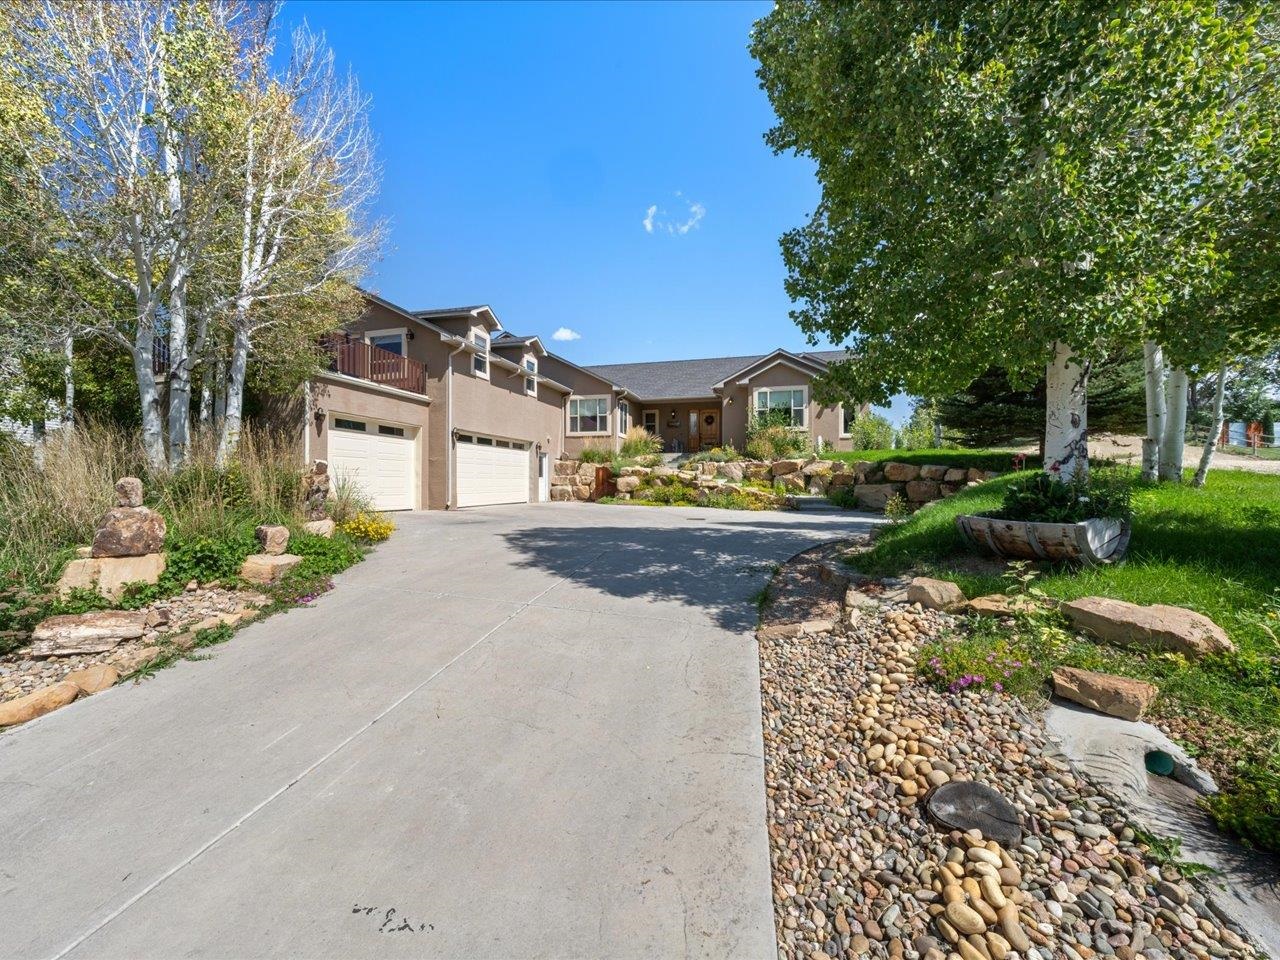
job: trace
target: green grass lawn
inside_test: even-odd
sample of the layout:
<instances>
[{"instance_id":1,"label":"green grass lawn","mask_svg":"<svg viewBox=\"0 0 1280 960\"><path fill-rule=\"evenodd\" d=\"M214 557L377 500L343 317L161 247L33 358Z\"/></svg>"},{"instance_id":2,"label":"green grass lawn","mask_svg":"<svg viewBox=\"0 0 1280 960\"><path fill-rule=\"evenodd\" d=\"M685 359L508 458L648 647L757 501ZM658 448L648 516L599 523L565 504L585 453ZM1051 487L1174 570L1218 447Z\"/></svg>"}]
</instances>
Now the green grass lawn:
<instances>
[{"instance_id":1,"label":"green grass lawn","mask_svg":"<svg viewBox=\"0 0 1280 960\"><path fill-rule=\"evenodd\" d=\"M841 460L849 462L868 461L874 462L893 461L918 465L938 465L999 471L1013 470L1013 457L1017 451L1010 449L943 449L905 450L893 449L846 452L827 451L822 454L824 459ZM1039 466L1041 461L1038 457L1028 456L1026 464L1029 468Z\"/></svg>"}]
</instances>

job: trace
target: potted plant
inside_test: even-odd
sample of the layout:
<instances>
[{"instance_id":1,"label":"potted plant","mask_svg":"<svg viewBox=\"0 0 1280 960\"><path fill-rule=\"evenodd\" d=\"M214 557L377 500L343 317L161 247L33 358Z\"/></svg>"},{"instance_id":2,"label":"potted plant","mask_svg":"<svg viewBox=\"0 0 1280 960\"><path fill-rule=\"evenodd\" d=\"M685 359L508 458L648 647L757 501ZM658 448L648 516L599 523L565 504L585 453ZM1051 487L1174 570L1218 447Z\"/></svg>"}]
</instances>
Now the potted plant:
<instances>
[{"instance_id":1,"label":"potted plant","mask_svg":"<svg viewBox=\"0 0 1280 960\"><path fill-rule=\"evenodd\" d=\"M1130 539L1132 514L1129 481L1115 473L1100 474L1088 479L1065 482L1044 472L1009 484L1001 510L991 515L957 515L956 524L966 540L978 548L1002 558L1074 562L1090 565L1114 562L1123 557Z\"/></svg>"}]
</instances>

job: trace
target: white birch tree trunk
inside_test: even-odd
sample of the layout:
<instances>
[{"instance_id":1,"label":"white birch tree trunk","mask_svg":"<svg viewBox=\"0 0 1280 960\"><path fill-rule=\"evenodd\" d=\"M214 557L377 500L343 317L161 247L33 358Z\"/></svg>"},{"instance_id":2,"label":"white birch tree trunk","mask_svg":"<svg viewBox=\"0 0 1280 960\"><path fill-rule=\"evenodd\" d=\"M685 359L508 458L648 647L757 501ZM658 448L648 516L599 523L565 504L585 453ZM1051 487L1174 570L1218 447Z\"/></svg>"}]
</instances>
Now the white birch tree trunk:
<instances>
[{"instance_id":1,"label":"white birch tree trunk","mask_svg":"<svg viewBox=\"0 0 1280 960\"><path fill-rule=\"evenodd\" d=\"M1217 375L1214 402L1212 411L1213 423L1192 482L1193 487L1203 487L1210 469L1224 420L1224 401L1227 367L1225 363L1220 366Z\"/></svg>"},{"instance_id":2,"label":"white birch tree trunk","mask_svg":"<svg viewBox=\"0 0 1280 960\"><path fill-rule=\"evenodd\" d=\"M206 375L202 378L198 418L198 422L202 428L207 428L212 424L213 406L213 392L207 377L207 370Z\"/></svg>"},{"instance_id":3,"label":"white birch tree trunk","mask_svg":"<svg viewBox=\"0 0 1280 960\"><path fill-rule=\"evenodd\" d=\"M1146 435L1143 439L1141 475L1143 480L1154 481L1158 478L1158 467L1161 441L1163 436L1166 411L1163 383L1164 366L1161 346L1153 341L1147 339L1144 343L1144 363L1146 410Z\"/></svg>"},{"instance_id":4,"label":"white birch tree trunk","mask_svg":"<svg viewBox=\"0 0 1280 960\"><path fill-rule=\"evenodd\" d=\"M216 454L216 462L219 467L226 467L238 447L242 423L243 395L247 368L247 356L250 344L249 337L242 327L238 327L233 340L231 359L227 376L226 401L226 410Z\"/></svg>"},{"instance_id":5,"label":"white birch tree trunk","mask_svg":"<svg viewBox=\"0 0 1280 960\"><path fill-rule=\"evenodd\" d=\"M1067 483L1075 479L1088 479L1087 388L1090 365L1076 363L1069 347L1061 343L1054 343L1054 357L1046 367L1046 422L1044 456L1044 470Z\"/></svg>"},{"instance_id":6,"label":"white birch tree trunk","mask_svg":"<svg viewBox=\"0 0 1280 960\"><path fill-rule=\"evenodd\" d=\"M168 456L170 467L180 467L186 458L190 442L190 414L191 384L188 351L188 331L185 281L179 277L170 295L168 318L169 322L168 420Z\"/></svg>"},{"instance_id":7,"label":"white birch tree trunk","mask_svg":"<svg viewBox=\"0 0 1280 960\"><path fill-rule=\"evenodd\" d=\"M214 423L219 425L225 420L227 404L226 381L226 362L220 355L215 362L213 391L214 395L213 404L214 402L213 413Z\"/></svg>"},{"instance_id":8,"label":"white birch tree trunk","mask_svg":"<svg viewBox=\"0 0 1280 960\"><path fill-rule=\"evenodd\" d=\"M152 470L164 471L167 466L160 398L158 394L153 366L153 354L154 334L152 329L139 329L133 352L135 376L138 387L141 412L141 432L144 451Z\"/></svg>"},{"instance_id":9,"label":"white birch tree trunk","mask_svg":"<svg viewBox=\"0 0 1280 960\"><path fill-rule=\"evenodd\" d=\"M1188 378L1185 369L1171 367L1166 379L1165 398L1165 413L1164 432L1160 444L1158 477L1161 481L1182 482L1182 465L1185 442Z\"/></svg>"},{"instance_id":10,"label":"white birch tree trunk","mask_svg":"<svg viewBox=\"0 0 1280 960\"><path fill-rule=\"evenodd\" d=\"M74 406L75 392L73 364L74 354L74 342L72 336L68 334L64 343L64 362L63 366L64 386L64 398L61 418L64 426L71 426L74 421Z\"/></svg>"}]
</instances>

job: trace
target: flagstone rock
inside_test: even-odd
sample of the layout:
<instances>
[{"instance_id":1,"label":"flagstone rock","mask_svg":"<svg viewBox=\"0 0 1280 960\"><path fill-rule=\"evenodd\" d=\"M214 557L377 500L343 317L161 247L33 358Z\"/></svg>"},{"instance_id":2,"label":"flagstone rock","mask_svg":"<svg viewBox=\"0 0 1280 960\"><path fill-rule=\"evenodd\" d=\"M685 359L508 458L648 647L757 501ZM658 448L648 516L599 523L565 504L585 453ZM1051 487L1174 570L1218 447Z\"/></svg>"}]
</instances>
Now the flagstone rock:
<instances>
[{"instance_id":1,"label":"flagstone rock","mask_svg":"<svg viewBox=\"0 0 1280 960\"><path fill-rule=\"evenodd\" d=\"M780 459L772 462L771 469L773 476L778 477L791 474L801 470L805 463L803 459Z\"/></svg>"},{"instance_id":2,"label":"flagstone rock","mask_svg":"<svg viewBox=\"0 0 1280 960\"><path fill-rule=\"evenodd\" d=\"M258 554L247 557L242 566L240 576L249 582L264 585L270 585L278 582L302 561L302 557L290 554Z\"/></svg>"},{"instance_id":3,"label":"flagstone rock","mask_svg":"<svg viewBox=\"0 0 1280 960\"><path fill-rule=\"evenodd\" d=\"M105 610L76 614L54 616L39 623L32 632L31 655L38 658L101 652L112 649L122 641L141 637L146 629L146 615L144 611Z\"/></svg>"},{"instance_id":4,"label":"flagstone rock","mask_svg":"<svg viewBox=\"0 0 1280 960\"><path fill-rule=\"evenodd\" d=\"M82 695L91 695L109 688L115 684L120 676L117 669L109 664L95 664L95 665L68 673L65 678L66 682L74 683L79 689Z\"/></svg>"},{"instance_id":5,"label":"flagstone rock","mask_svg":"<svg viewBox=\"0 0 1280 960\"><path fill-rule=\"evenodd\" d=\"M166 557L164 553L153 553L142 556L78 558L69 562L58 581L56 589L61 596L66 596L78 588L98 592L109 600L118 601L129 584L140 583L151 585L157 584L166 567Z\"/></svg>"},{"instance_id":6,"label":"flagstone rock","mask_svg":"<svg viewBox=\"0 0 1280 960\"><path fill-rule=\"evenodd\" d=\"M1087 597L1061 604L1060 609L1076 628L1090 633L1102 640L1124 646L1135 645L1149 646L1194 657L1235 650L1234 645L1223 629L1205 615L1184 608L1166 605L1144 606L1103 597Z\"/></svg>"},{"instance_id":7,"label":"flagstone rock","mask_svg":"<svg viewBox=\"0 0 1280 960\"><path fill-rule=\"evenodd\" d=\"M75 683L64 681L39 689L23 697L0 704L0 728L27 722L74 701L80 694L80 689Z\"/></svg>"},{"instance_id":8,"label":"flagstone rock","mask_svg":"<svg viewBox=\"0 0 1280 960\"><path fill-rule=\"evenodd\" d=\"M1157 686L1140 680L1064 666L1053 669L1052 675L1054 691L1058 696L1102 713L1133 721L1140 720L1159 692Z\"/></svg>"}]
</instances>

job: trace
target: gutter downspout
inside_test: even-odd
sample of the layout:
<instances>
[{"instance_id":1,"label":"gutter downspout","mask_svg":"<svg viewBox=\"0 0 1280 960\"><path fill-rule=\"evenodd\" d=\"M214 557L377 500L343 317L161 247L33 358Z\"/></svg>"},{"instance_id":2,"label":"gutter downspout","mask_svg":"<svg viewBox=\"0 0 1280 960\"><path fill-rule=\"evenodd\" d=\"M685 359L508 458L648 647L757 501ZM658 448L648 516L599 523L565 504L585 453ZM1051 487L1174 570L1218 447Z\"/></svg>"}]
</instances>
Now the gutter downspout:
<instances>
[{"instance_id":1,"label":"gutter downspout","mask_svg":"<svg viewBox=\"0 0 1280 960\"><path fill-rule=\"evenodd\" d=\"M447 409L446 456L445 460L446 472L446 509L454 509L454 441L452 389L454 370L453 358L466 347L467 343L464 339L455 349L448 354L447 374L448 378L446 391Z\"/></svg>"}]
</instances>

